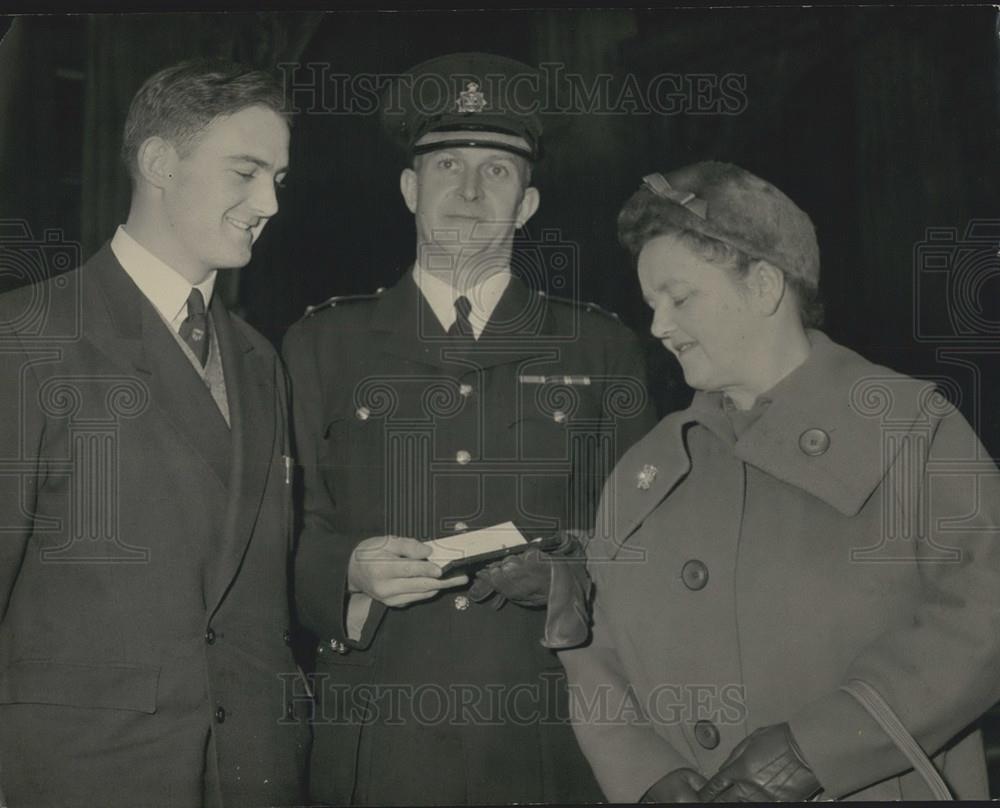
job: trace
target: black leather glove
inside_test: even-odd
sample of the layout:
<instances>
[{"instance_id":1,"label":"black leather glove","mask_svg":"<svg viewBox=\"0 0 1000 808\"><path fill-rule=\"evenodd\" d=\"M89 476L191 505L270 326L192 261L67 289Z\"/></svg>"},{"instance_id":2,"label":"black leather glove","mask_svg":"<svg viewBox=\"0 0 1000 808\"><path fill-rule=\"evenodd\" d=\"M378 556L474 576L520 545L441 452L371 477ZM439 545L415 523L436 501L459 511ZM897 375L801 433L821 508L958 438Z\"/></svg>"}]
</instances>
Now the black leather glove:
<instances>
[{"instance_id":1,"label":"black leather glove","mask_svg":"<svg viewBox=\"0 0 1000 808\"><path fill-rule=\"evenodd\" d=\"M673 771L664 776L651 787L642 798L641 803L691 803L700 801L699 791L706 783L705 779L699 772L686 768L682 768Z\"/></svg>"},{"instance_id":2,"label":"black leather glove","mask_svg":"<svg viewBox=\"0 0 1000 808\"><path fill-rule=\"evenodd\" d=\"M589 600L591 583L586 571L583 547L574 532L561 532L559 545L545 554L536 548L506 557L485 567L478 572L470 590L470 597L480 603L495 594L494 607L499 609L506 600L528 607L547 606L545 634L541 641L544 646L553 649L570 648L585 643L589 635Z\"/></svg>"},{"instance_id":3,"label":"black leather glove","mask_svg":"<svg viewBox=\"0 0 1000 808\"><path fill-rule=\"evenodd\" d=\"M759 802L802 801L820 791L821 785L803 758L787 723L782 723L758 729L736 746L730 756L700 792L700 799L705 802Z\"/></svg>"}]
</instances>

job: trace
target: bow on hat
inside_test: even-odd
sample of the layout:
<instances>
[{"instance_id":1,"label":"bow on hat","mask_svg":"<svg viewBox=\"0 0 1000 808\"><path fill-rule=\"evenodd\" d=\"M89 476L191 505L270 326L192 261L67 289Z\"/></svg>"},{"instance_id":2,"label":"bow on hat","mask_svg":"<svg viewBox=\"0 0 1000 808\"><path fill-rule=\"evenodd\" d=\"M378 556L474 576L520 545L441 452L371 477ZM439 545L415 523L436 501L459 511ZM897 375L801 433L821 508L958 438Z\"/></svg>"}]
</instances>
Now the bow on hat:
<instances>
[{"instance_id":1,"label":"bow on hat","mask_svg":"<svg viewBox=\"0 0 1000 808\"><path fill-rule=\"evenodd\" d=\"M644 185L656 195L670 200L685 207L700 218L707 219L708 206L706 201L692 192L683 191L673 188L663 175L658 172L644 176L643 181Z\"/></svg>"}]
</instances>

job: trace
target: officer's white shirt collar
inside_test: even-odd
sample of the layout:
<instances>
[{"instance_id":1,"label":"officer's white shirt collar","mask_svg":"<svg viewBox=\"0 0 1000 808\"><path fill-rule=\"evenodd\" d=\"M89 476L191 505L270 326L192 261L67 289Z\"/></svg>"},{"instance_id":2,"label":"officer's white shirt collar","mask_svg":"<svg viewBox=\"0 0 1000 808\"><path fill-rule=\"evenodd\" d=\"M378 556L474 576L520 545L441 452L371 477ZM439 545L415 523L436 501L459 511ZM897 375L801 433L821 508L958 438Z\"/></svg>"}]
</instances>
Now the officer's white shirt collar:
<instances>
[{"instance_id":1,"label":"officer's white shirt collar","mask_svg":"<svg viewBox=\"0 0 1000 808\"><path fill-rule=\"evenodd\" d=\"M111 241L111 250L125 271L166 322L177 332L187 315L187 301L192 288L200 289L207 308L212 298L217 272L213 270L204 281L193 287L186 279L144 247L127 233L120 225Z\"/></svg>"},{"instance_id":2,"label":"officer's white shirt collar","mask_svg":"<svg viewBox=\"0 0 1000 808\"><path fill-rule=\"evenodd\" d=\"M511 275L509 270L498 271L464 292L458 290L450 284L429 272L422 269L418 261L414 268L413 277L418 287L445 331L449 329L456 319L455 301L464 294L471 304L469 320L475 339L479 338L510 281Z\"/></svg>"}]
</instances>

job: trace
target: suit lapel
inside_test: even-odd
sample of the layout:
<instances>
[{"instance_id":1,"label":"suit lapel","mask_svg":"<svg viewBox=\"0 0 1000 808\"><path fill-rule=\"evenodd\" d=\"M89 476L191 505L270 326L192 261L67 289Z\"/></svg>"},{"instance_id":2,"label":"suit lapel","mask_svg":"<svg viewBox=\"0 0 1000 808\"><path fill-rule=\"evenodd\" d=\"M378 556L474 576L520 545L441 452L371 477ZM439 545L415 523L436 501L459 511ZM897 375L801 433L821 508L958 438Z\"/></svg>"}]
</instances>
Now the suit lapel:
<instances>
[{"instance_id":1,"label":"suit lapel","mask_svg":"<svg viewBox=\"0 0 1000 808\"><path fill-rule=\"evenodd\" d=\"M231 449L229 431L208 389L152 305L133 282L115 258L109 246L105 244L83 271L94 274L85 287L100 298L86 311L98 314L88 325L88 332L93 342L122 369L139 377L147 387L152 403L189 445L192 455L203 458L211 468L218 483L224 487L228 480ZM102 309L107 316L98 315Z\"/></svg>"},{"instance_id":2,"label":"suit lapel","mask_svg":"<svg viewBox=\"0 0 1000 808\"><path fill-rule=\"evenodd\" d=\"M206 595L210 610L214 611L226 593L243 559L262 503L272 463L274 444L277 435L273 364L254 349L252 344L237 328L218 296L213 296L211 311L219 344L229 404L232 436L232 462L222 544L208 583Z\"/></svg>"}]
</instances>

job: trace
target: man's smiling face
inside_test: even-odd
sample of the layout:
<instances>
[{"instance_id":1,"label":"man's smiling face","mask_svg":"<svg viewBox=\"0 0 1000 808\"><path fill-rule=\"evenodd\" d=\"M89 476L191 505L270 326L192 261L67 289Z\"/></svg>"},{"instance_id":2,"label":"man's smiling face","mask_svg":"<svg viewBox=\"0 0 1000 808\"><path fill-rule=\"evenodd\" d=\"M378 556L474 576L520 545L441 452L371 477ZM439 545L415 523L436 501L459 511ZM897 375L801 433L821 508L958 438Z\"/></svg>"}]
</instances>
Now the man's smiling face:
<instances>
[{"instance_id":1,"label":"man's smiling face","mask_svg":"<svg viewBox=\"0 0 1000 808\"><path fill-rule=\"evenodd\" d=\"M261 106L250 106L230 115L217 118L198 135L189 149L179 154L164 190L164 209L169 238L173 243L171 262L189 268L196 277L215 269L241 267L250 262L252 246L267 220L278 211L276 187L280 186L287 171L290 133L288 125L274 110Z\"/></svg>"}]
</instances>

